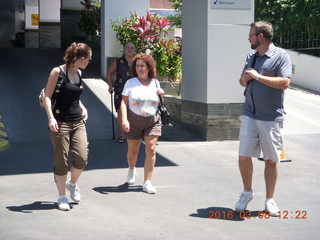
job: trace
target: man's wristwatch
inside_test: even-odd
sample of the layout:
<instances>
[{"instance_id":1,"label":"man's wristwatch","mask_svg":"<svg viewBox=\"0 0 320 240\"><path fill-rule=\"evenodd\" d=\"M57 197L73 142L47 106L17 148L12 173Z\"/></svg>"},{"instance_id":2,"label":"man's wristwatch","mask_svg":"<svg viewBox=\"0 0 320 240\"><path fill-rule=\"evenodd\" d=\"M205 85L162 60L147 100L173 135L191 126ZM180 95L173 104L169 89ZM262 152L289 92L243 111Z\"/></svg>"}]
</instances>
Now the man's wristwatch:
<instances>
[{"instance_id":1,"label":"man's wristwatch","mask_svg":"<svg viewBox=\"0 0 320 240\"><path fill-rule=\"evenodd\" d=\"M261 76L262 75L258 74L255 79L255 80L259 81L259 80Z\"/></svg>"}]
</instances>

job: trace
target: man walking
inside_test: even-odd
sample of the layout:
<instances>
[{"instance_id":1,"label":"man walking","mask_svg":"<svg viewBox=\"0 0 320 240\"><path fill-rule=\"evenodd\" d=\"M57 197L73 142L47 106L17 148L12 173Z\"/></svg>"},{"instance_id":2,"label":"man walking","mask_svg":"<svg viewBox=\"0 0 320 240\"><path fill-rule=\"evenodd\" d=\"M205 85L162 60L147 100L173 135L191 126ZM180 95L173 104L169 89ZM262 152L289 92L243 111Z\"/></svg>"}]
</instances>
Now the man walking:
<instances>
[{"instance_id":1,"label":"man walking","mask_svg":"<svg viewBox=\"0 0 320 240\"><path fill-rule=\"evenodd\" d=\"M280 211L273 198L278 174L278 164L283 146L281 131L283 125L284 115L283 105L284 95L284 90L289 87L292 70L291 61L288 54L282 49L277 47L272 43L273 35L273 29L272 24L264 21L260 21L251 24L248 39L253 50L248 55L246 59L246 63L239 81L242 86L245 87L245 101L242 115L240 118L241 122L239 138L240 139L239 156L239 166L244 188L239 200L235 206L235 210L240 212L245 210L249 202L253 199L254 195L252 188L252 180L253 170L252 157L259 158L262 151L265 166L264 174L266 187L266 194L265 209L269 212L271 216L277 216Z\"/></svg>"}]
</instances>

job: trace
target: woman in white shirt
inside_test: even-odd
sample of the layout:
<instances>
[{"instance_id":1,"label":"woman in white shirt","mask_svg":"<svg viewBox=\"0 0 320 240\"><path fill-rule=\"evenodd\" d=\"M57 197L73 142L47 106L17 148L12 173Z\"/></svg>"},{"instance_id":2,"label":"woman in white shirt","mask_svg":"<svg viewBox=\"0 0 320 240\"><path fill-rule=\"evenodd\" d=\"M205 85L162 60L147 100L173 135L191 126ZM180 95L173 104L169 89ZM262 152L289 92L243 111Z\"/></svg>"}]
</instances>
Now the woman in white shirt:
<instances>
[{"instance_id":1,"label":"woman in white shirt","mask_svg":"<svg viewBox=\"0 0 320 240\"><path fill-rule=\"evenodd\" d=\"M156 193L156 189L152 185L150 180L152 176L156 160L156 146L158 138L161 134L161 118L158 111L159 95L163 96L164 92L160 87L159 81L155 79L156 73L156 65L154 59L149 54L137 54L132 61L131 69L133 78L129 79L125 84L122 94L122 98L121 107L122 117L121 121L124 134L128 144L128 149L127 158L129 166L127 181L130 185L134 184L135 180L136 171L135 167L142 139L144 139L146 156L144 166L144 176L143 191L152 194Z\"/></svg>"}]
</instances>

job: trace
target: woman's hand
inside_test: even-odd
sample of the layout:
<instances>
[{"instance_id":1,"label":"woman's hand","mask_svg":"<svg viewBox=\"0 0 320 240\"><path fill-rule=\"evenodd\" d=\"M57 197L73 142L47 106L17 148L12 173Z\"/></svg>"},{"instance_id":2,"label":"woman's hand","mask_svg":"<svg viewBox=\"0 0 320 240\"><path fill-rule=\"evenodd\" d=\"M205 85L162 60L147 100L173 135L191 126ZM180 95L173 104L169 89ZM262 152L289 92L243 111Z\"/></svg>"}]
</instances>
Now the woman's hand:
<instances>
[{"instance_id":1,"label":"woman's hand","mask_svg":"<svg viewBox=\"0 0 320 240\"><path fill-rule=\"evenodd\" d=\"M58 124L55 118L50 118L48 122L49 129L54 132L58 132L59 129Z\"/></svg>"},{"instance_id":2,"label":"woman's hand","mask_svg":"<svg viewBox=\"0 0 320 240\"><path fill-rule=\"evenodd\" d=\"M111 95L114 91L114 88L111 86L109 86L108 91Z\"/></svg>"},{"instance_id":3,"label":"woman's hand","mask_svg":"<svg viewBox=\"0 0 320 240\"><path fill-rule=\"evenodd\" d=\"M122 123L122 128L125 132L129 132L130 130L130 124L128 120L123 120Z\"/></svg>"},{"instance_id":4,"label":"woman's hand","mask_svg":"<svg viewBox=\"0 0 320 240\"><path fill-rule=\"evenodd\" d=\"M82 110L82 117L84 121L85 119L85 122L88 118L88 114L87 109L83 107Z\"/></svg>"},{"instance_id":5,"label":"woman's hand","mask_svg":"<svg viewBox=\"0 0 320 240\"><path fill-rule=\"evenodd\" d=\"M88 118L88 112L84 105L83 105L81 101L79 101L79 104L82 111L82 117L84 121L85 119L85 122Z\"/></svg>"},{"instance_id":6,"label":"woman's hand","mask_svg":"<svg viewBox=\"0 0 320 240\"><path fill-rule=\"evenodd\" d=\"M164 91L162 88L157 88L157 94L163 96L165 92Z\"/></svg>"}]
</instances>

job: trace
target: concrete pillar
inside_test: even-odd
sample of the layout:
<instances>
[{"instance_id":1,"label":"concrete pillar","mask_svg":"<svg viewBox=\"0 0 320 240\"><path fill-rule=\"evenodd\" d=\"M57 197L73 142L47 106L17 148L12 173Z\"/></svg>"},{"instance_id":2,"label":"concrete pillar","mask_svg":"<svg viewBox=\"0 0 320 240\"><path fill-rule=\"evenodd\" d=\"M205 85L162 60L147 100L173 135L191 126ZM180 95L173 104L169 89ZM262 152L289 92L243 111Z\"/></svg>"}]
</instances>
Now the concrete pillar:
<instances>
[{"instance_id":1,"label":"concrete pillar","mask_svg":"<svg viewBox=\"0 0 320 240\"><path fill-rule=\"evenodd\" d=\"M60 10L61 0L39 0L39 10L40 14L39 27L39 47L42 48L60 48L61 44L60 43Z\"/></svg>"},{"instance_id":2,"label":"concrete pillar","mask_svg":"<svg viewBox=\"0 0 320 240\"><path fill-rule=\"evenodd\" d=\"M187 129L202 138L209 141L214 140L218 140L237 139L239 130L240 123L238 118L242 111L242 104L244 100L243 93L243 88L238 84L239 77L243 67L246 55L250 49L248 41L249 24L254 21L254 0L225 1L207 0L183 0L183 15L182 24L183 28L182 32L183 40L183 82L181 92L181 109L182 127Z\"/></svg>"},{"instance_id":3,"label":"concrete pillar","mask_svg":"<svg viewBox=\"0 0 320 240\"><path fill-rule=\"evenodd\" d=\"M38 30L38 23L32 20L36 17L40 15L39 14L38 0L25 0L25 47L28 48L37 48L39 47Z\"/></svg>"},{"instance_id":4,"label":"concrete pillar","mask_svg":"<svg viewBox=\"0 0 320 240\"><path fill-rule=\"evenodd\" d=\"M101 76L106 79L107 63L107 57L117 57L121 56L121 52L124 48L116 41L116 32L112 31L110 19L115 20L118 18L125 18L130 16L130 12L135 13L142 16L145 16L147 11L149 11L150 4L150 0L102 0L101 13L101 27L102 31L101 36Z\"/></svg>"}]
</instances>

